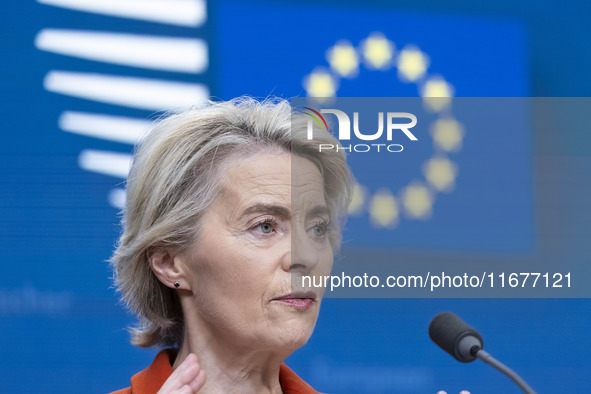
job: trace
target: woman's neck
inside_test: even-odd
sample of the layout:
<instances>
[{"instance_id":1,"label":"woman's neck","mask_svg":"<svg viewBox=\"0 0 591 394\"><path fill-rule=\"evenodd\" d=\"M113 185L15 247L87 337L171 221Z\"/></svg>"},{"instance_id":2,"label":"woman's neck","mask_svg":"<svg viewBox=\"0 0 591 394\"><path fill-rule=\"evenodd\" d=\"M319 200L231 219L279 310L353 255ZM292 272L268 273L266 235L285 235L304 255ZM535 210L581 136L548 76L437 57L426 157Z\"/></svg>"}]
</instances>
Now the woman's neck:
<instances>
[{"instance_id":1,"label":"woman's neck","mask_svg":"<svg viewBox=\"0 0 591 394\"><path fill-rule=\"evenodd\" d=\"M266 393L281 394L282 390L279 379L279 367L287 355L280 355L270 351L252 350L247 347L242 347L211 334L207 329L190 330L186 323L184 339L172 368L176 369L191 352L197 355L200 368L205 371L207 377L205 385L199 392L200 394L215 393ZM192 336L191 332L200 334Z\"/></svg>"}]
</instances>

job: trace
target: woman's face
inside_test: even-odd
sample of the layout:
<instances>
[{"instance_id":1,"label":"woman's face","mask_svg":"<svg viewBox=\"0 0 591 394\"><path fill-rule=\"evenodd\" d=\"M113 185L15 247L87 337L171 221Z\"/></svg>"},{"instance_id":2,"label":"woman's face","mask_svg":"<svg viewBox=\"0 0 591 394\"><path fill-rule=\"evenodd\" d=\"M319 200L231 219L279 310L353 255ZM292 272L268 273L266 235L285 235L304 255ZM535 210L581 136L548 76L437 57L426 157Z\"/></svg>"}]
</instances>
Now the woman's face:
<instances>
[{"instance_id":1,"label":"woman's face","mask_svg":"<svg viewBox=\"0 0 591 394\"><path fill-rule=\"evenodd\" d=\"M188 330L198 330L200 334L211 334L217 339L238 346L291 352L304 344L312 333L318 314L320 301L318 289L296 290L291 286L301 284L300 275L329 275L332 267L333 255L328 233L329 216L324 194L323 179L317 167L307 159L285 153L261 153L247 158L232 160L223 174L225 178L221 195L211 206L204 217L199 238L181 257L187 279L193 293L189 301L191 311L187 311L187 303L183 304L186 320Z\"/></svg>"}]
</instances>

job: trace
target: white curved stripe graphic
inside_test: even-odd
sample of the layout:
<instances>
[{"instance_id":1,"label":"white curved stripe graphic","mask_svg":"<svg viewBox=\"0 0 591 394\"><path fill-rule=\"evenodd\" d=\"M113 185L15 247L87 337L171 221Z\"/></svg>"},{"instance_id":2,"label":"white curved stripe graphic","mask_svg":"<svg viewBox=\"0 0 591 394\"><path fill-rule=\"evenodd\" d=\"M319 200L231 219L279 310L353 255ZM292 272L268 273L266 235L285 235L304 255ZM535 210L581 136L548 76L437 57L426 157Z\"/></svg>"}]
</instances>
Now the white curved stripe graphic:
<instances>
[{"instance_id":1,"label":"white curved stripe graphic","mask_svg":"<svg viewBox=\"0 0 591 394\"><path fill-rule=\"evenodd\" d=\"M208 49L204 40L188 38L174 38L105 32L58 29L44 29L36 35L35 44L37 48L45 51L97 61L122 65L151 69L180 72L201 73L208 68Z\"/></svg>"},{"instance_id":2,"label":"white curved stripe graphic","mask_svg":"<svg viewBox=\"0 0 591 394\"><path fill-rule=\"evenodd\" d=\"M125 179L128 176L132 161L132 157L130 154L126 154L114 152L93 150L83 150L78 157L78 163L81 168L85 170L102 174L121 178Z\"/></svg>"},{"instance_id":3,"label":"white curved stripe graphic","mask_svg":"<svg viewBox=\"0 0 591 394\"><path fill-rule=\"evenodd\" d=\"M122 209L125 207L126 197L126 193L124 189L119 188L115 188L110 191L108 196L108 200L111 206L116 207L114 208Z\"/></svg>"},{"instance_id":4,"label":"white curved stripe graphic","mask_svg":"<svg viewBox=\"0 0 591 394\"><path fill-rule=\"evenodd\" d=\"M52 92L105 103L150 110L175 110L201 104L209 97L209 91L207 85L131 77L89 73L58 71L49 71L44 80L44 88Z\"/></svg>"},{"instance_id":5,"label":"white curved stripe graphic","mask_svg":"<svg viewBox=\"0 0 591 394\"><path fill-rule=\"evenodd\" d=\"M59 127L64 131L105 140L129 144L135 144L140 142L153 123L145 120L127 117L109 115L70 111L64 111L61 115L58 121Z\"/></svg>"},{"instance_id":6,"label":"white curved stripe graphic","mask_svg":"<svg viewBox=\"0 0 591 394\"><path fill-rule=\"evenodd\" d=\"M37 0L38 3L80 11L119 17L149 21L182 26L197 27L203 25L206 20L206 7L205 0Z\"/></svg>"}]
</instances>

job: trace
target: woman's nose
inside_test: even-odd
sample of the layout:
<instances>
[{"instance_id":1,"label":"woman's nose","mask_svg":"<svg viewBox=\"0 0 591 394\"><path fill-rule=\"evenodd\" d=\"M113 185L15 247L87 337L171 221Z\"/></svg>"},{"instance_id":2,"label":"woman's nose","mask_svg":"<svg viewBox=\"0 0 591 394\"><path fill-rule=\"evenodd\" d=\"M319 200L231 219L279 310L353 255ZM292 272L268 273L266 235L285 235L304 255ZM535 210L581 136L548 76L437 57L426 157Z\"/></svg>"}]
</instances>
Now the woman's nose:
<instances>
[{"instance_id":1,"label":"woman's nose","mask_svg":"<svg viewBox=\"0 0 591 394\"><path fill-rule=\"evenodd\" d=\"M292 229L289 241L290 247L283 264L283 269L291 273L308 274L319 264L320 254L318 249L313 243L314 241L308 236L304 230L293 231Z\"/></svg>"}]
</instances>

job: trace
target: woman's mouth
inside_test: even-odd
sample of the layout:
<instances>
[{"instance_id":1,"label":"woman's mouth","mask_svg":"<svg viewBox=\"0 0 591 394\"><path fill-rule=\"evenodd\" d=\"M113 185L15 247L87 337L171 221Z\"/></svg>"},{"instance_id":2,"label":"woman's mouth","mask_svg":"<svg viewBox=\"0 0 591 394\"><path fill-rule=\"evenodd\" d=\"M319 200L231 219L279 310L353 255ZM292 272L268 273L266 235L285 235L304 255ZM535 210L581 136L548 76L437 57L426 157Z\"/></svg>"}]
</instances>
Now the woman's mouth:
<instances>
[{"instance_id":1,"label":"woman's mouth","mask_svg":"<svg viewBox=\"0 0 591 394\"><path fill-rule=\"evenodd\" d=\"M273 299L273 301L277 301L289 306L299 309L305 309L309 308L313 305L317 298L315 292L303 292L299 293L292 293Z\"/></svg>"}]
</instances>

